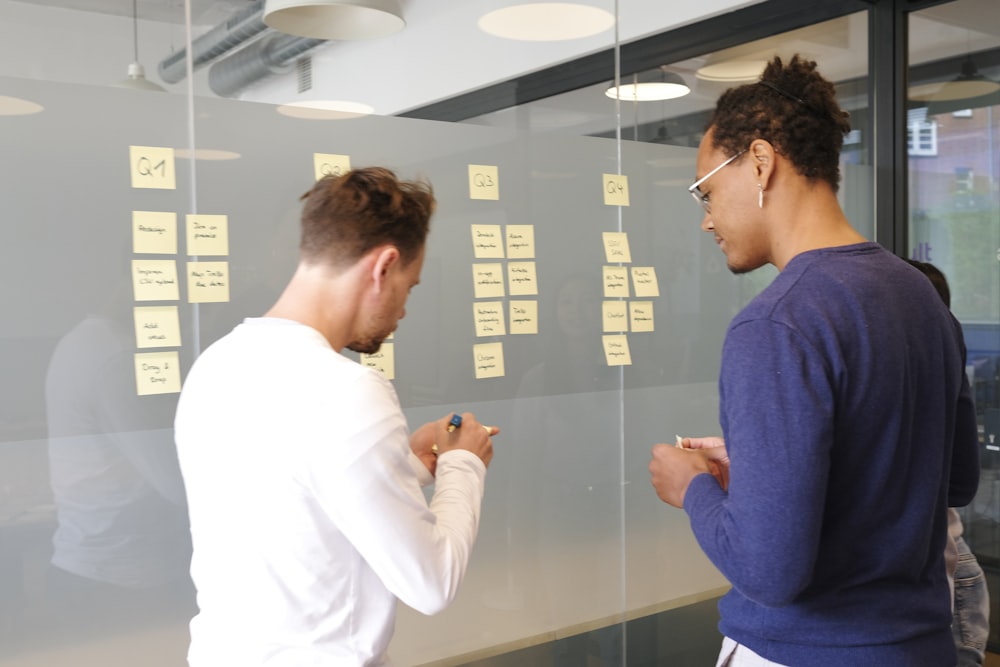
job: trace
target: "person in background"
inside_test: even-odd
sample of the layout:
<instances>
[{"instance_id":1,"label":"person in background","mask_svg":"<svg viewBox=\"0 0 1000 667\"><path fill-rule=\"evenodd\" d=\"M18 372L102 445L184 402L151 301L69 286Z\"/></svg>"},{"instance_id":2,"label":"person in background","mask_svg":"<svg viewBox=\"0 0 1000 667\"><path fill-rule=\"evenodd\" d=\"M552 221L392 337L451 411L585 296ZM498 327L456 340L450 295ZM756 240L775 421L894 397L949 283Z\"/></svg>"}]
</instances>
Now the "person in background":
<instances>
[{"instance_id":1,"label":"person in background","mask_svg":"<svg viewBox=\"0 0 1000 667\"><path fill-rule=\"evenodd\" d=\"M779 275L730 322L723 345L719 384L721 438L690 438L653 447L650 477L659 499L687 511L695 539L733 586L718 604L723 644L717 665L937 667L956 664L944 554L948 507L969 504L980 480L975 410L963 366L964 347L960 327L927 280L900 258L860 235L838 205L839 156L849 117L836 102L834 85L818 73L816 63L796 56L786 63L777 56L768 63L759 81L723 92L697 154L697 180L689 189L704 210L702 229L713 235L734 274L773 264Z\"/></svg>"},{"instance_id":2,"label":"person in background","mask_svg":"<svg viewBox=\"0 0 1000 667\"><path fill-rule=\"evenodd\" d=\"M464 576L478 528L486 472L497 428L484 426L469 412L455 428L450 415L410 432L393 387L383 375L342 355L342 349L374 354L404 316L408 293L420 280L434 198L429 184L400 181L391 170L374 166L320 179L304 197L299 266L282 294L263 317L246 319L197 358L182 388L175 419L176 446L187 493L193 543L192 572L200 611L192 621L188 659L192 667L227 665L386 665L397 599L425 614L437 613L452 601ZM428 503L421 488L433 482L435 488Z\"/></svg>"},{"instance_id":3,"label":"person in background","mask_svg":"<svg viewBox=\"0 0 1000 667\"><path fill-rule=\"evenodd\" d=\"M971 667L983 665L989 635L989 594L986 578L982 568L963 537L964 528L961 517L955 508L948 508L948 542L946 546L946 564L953 597L953 609L952 632L958 654L958 667ZM943 301L950 308L950 287L944 274L932 263L909 259L909 263L927 276Z\"/></svg>"}]
</instances>

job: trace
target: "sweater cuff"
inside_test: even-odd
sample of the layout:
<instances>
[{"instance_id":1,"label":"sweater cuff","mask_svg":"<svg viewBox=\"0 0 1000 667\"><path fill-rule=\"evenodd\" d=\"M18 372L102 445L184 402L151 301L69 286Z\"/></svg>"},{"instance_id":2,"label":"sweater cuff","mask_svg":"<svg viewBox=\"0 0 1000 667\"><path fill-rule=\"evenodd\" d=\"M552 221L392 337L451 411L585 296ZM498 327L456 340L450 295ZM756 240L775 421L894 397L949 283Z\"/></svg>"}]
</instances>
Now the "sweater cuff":
<instances>
[{"instance_id":1,"label":"sweater cuff","mask_svg":"<svg viewBox=\"0 0 1000 667\"><path fill-rule=\"evenodd\" d=\"M706 472L696 476L691 480L683 501L684 509L689 515L695 514L700 507L707 503L714 505L720 500L724 499L727 495L713 475Z\"/></svg>"}]
</instances>

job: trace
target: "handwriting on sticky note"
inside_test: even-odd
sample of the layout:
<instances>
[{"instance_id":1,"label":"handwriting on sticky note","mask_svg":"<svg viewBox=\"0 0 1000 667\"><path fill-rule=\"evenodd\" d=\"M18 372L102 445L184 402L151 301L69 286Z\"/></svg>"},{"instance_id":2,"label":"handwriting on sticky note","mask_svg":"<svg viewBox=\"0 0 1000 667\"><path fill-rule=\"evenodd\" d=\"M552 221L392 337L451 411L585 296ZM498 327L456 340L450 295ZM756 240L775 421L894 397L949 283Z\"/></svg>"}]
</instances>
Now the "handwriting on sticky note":
<instances>
[{"instance_id":1,"label":"handwriting on sticky note","mask_svg":"<svg viewBox=\"0 0 1000 667\"><path fill-rule=\"evenodd\" d=\"M536 271L536 266L534 261L528 262L510 262L507 264L508 272L508 288L511 296L529 296L538 294L538 289Z\"/></svg>"},{"instance_id":2,"label":"handwriting on sticky note","mask_svg":"<svg viewBox=\"0 0 1000 667\"><path fill-rule=\"evenodd\" d=\"M623 232L602 232L603 240L607 262L631 263L631 258L627 234Z\"/></svg>"},{"instance_id":3,"label":"handwriting on sticky note","mask_svg":"<svg viewBox=\"0 0 1000 667\"><path fill-rule=\"evenodd\" d=\"M138 353L134 355L134 361L137 392L139 396L172 393L178 393L181 387L179 357L177 351L164 351L166 352Z\"/></svg>"},{"instance_id":4,"label":"handwriting on sticky note","mask_svg":"<svg viewBox=\"0 0 1000 667\"><path fill-rule=\"evenodd\" d=\"M636 297L660 297L655 267L632 267L631 272L634 291Z\"/></svg>"},{"instance_id":5,"label":"handwriting on sticky note","mask_svg":"<svg viewBox=\"0 0 1000 667\"><path fill-rule=\"evenodd\" d=\"M478 337L489 336L505 335L506 331L504 317L503 302L497 301L489 302L477 302L473 303L473 310L476 334Z\"/></svg>"},{"instance_id":6,"label":"handwriting on sticky note","mask_svg":"<svg viewBox=\"0 0 1000 667\"><path fill-rule=\"evenodd\" d=\"M491 343L477 344L473 346L473 352L475 367L475 377L478 379L497 377L501 377L505 375L503 347L501 342Z\"/></svg>"},{"instance_id":7,"label":"handwriting on sticky note","mask_svg":"<svg viewBox=\"0 0 1000 667\"><path fill-rule=\"evenodd\" d=\"M177 214L173 212L132 211L133 252L137 254L177 254Z\"/></svg>"},{"instance_id":8,"label":"handwriting on sticky note","mask_svg":"<svg viewBox=\"0 0 1000 667\"><path fill-rule=\"evenodd\" d=\"M188 302L195 303L228 302L230 293L229 268L228 262L223 261L219 262L187 262L188 282Z\"/></svg>"},{"instance_id":9,"label":"handwriting on sticky note","mask_svg":"<svg viewBox=\"0 0 1000 667\"><path fill-rule=\"evenodd\" d=\"M471 228L474 256L476 258L504 258L504 247L503 238L500 225L489 225L473 224Z\"/></svg>"},{"instance_id":10,"label":"handwriting on sticky note","mask_svg":"<svg viewBox=\"0 0 1000 667\"><path fill-rule=\"evenodd\" d=\"M174 148L165 147L129 146L130 159L131 185L134 188L157 189L176 189L175 158Z\"/></svg>"},{"instance_id":11,"label":"handwriting on sticky note","mask_svg":"<svg viewBox=\"0 0 1000 667\"><path fill-rule=\"evenodd\" d=\"M178 310L176 306L134 307L134 322L137 348L179 347L181 343Z\"/></svg>"},{"instance_id":12,"label":"handwriting on sticky note","mask_svg":"<svg viewBox=\"0 0 1000 667\"><path fill-rule=\"evenodd\" d=\"M474 292L475 298L497 298L505 296L504 277L501 263L476 263L472 265L474 285Z\"/></svg>"},{"instance_id":13,"label":"handwriting on sticky note","mask_svg":"<svg viewBox=\"0 0 1000 667\"><path fill-rule=\"evenodd\" d=\"M314 174L316 181L326 176L340 176L351 170L350 155L319 153L314 153Z\"/></svg>"},{"instance_id":14,"label":"handwriting on sticky note","mask_svg":"<svg viewBox=\"0 0 1000 667\"><path fill-rule=\"evenodd\" d=\"M629 303L629 310L631 329L634 332L650 332L654 331L654 313L652 301L633 301Z\"/></svg>"},{"instance_id":15,"label":"handwriting on sticky note","mask_svg":"<svg viewBox=\"0 0 1000 667\"><path fill-rule=\"evenodd\" d=\"M606 361L609 366L616 366L631 365L631 359L627 336L624 334L611 334L609 335L604 335L602 339L605 353Z\"/></svg>"},{"instance_id":16,"label":"handwriting on sticky note","mask_svg":"<svg viewBox=\"0 0 1000 667\"><path fill-rule=\"evenodd\" d=\"M228 219L226 215L217 215L188 214L186 218L186 232L187 254L191 256L225 256L229 255L228 236Z\"/></svg>"},{"instance_id":17,"label":"handwriting on sticky note","mask_svg":"<svg viewBox=\"0 0 1000 667\"><path fill-rule=\"evenodd\" d=\"M604 301L602 306L603 318L603 332L621 332L628 331L629 324L627 302L623 301Z\"/></svg>"},{"instance_id":18,"label":"handwriting on sticky note","mask_svg":"<svg viewBox=\"0 0 1000 667\"><path fill-rule=\"evenodd\" d=\"M628 180L627 176L619 174L608 174L603 174L604 200L605 205L629 206L629 199Z\"/></svg>"},{"instance_id":19,"label":"handwriting on sticky note","mask_svg":"<svg viewBox=\"0 0 1000 667\"><path fill-rule=\"evenodd\" d=\"M179 301L179 291L176 264L176 260L138 260L132 259L132 274L134 298L137 301Z\"/></svg>"},{"instance_id":20,"label":"handwriting on sticky note","mask_svg":"<svg viewBox=\"0 0 1000 667\"><path fill-rule=\"evenodd\" d=\"M361 353L359 357L359 361L363 366L374 369L390 380L395 380L394 344L383 342L378 351L369 354Z\"/></svg>"},{"instance_id":21,"label":"handwriting on sticky note","mask_svg":"<svg viewBox=\"0 0 1000 667\"><path fill-rule=\"evenodd\" d=\"M629 294L628 273L626 267L610 266L603 266L603 273L604 296L609 298L614 297L628 298Z\"/></svg>"},{"instance_id":22,"label":"handwriting on sticky note","mask_svg":"<svg viewBox=\"0 0 1000 667\"><path fill-rule=\"evenodd\" d=\"M512 335L519 334L538 334L538 306L537 301L529 300L510 300L509 305L510 332Z\"/></svg>"},{"instance_id":23,"label":"handwriting on sticky note","mask_svg":"<svg viewBox=\"0 0 1000 667\"><path fill-rule=\"evenodd\" d=\"M499 182L498 167L490 165L478 165L470 164L468 167L470 199L479 200L499 200Z\"/></svg>"},{"instance_id":24,"label":"handwriting on sticky note","mask_svg":"<svg viewBox=\"0 0 1000 667\"><path fill-rule=\"evenodd\" d=\"M507 255L509 259L531 259L535 257L534 225L506 225L505 229L506 237Z\"/></svg>"}]
</instances>

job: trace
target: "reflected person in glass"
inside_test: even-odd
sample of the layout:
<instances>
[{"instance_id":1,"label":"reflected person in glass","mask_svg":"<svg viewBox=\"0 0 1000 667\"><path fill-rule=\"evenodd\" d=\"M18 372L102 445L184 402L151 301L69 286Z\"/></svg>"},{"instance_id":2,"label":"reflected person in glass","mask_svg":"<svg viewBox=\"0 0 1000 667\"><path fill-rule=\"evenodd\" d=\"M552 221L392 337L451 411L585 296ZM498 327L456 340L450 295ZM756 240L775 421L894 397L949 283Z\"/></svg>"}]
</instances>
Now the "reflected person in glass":
<instances>
[{"instance_id":1,"label":"reflected person in glass","mask_svg":"<svg viewBox=\"0 0 1000 667\"><path fill-rule=\"evenodd\" d=\"M796 56L786 63L773 57L758 82L727 90L720 98L697 155L698 182L690 189L705 209L701 229L713 235L732 273L744 273L772 263L779 275L730 322L723 345L719 384L721 437L688 438L655 446L649 468L658 498L686 511L700 547L733 585L719 603L722 644L718 666L767 665L939 667L956 664L944 554L948 507L969 504L980 479L974 406L963 369L962 330L927 281L901 259L856 232L838 203L840 149L850 126L831 83L818 72L816 63Z\"/></svg>"}]
</instances>

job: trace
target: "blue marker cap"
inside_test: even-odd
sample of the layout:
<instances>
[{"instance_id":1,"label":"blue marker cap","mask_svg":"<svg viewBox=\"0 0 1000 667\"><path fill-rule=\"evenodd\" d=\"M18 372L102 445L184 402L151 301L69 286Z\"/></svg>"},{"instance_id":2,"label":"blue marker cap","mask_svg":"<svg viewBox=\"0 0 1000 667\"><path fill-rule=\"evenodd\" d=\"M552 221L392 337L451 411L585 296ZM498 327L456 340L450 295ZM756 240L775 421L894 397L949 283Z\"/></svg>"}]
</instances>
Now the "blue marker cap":
<instances>
[{"instance_id":1,"label":"blue marker cap","mask_svg":"<svg viewBox=\"0 0 1000 667\"><path fill-rule=\"evenodd\" d=\"M454 413L449 423L448 427L448 431L452 432L456 429L461 426L462 421L462 417L458 413Z\"/></svg>"}]
</instances>

